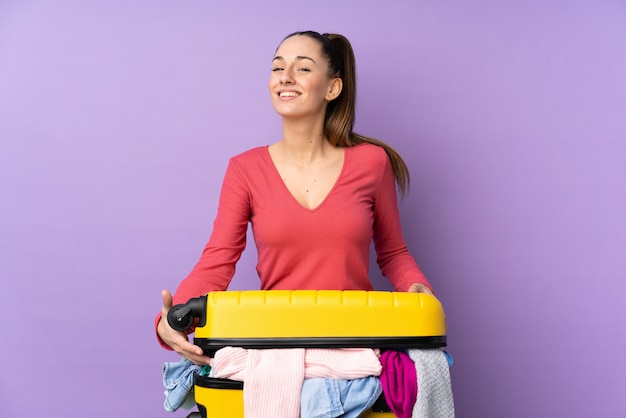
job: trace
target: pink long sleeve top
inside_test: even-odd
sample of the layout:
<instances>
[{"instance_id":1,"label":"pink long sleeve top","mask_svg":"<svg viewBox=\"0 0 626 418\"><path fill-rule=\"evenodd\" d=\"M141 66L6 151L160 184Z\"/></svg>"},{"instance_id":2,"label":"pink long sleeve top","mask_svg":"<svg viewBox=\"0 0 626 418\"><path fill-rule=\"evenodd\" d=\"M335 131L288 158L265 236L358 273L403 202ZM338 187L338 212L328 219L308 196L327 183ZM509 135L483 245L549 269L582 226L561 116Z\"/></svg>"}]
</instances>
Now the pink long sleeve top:
<instances>
[{"instance_id":1,"label":"pink long sleeve top","mask_svg":"<svg viewBox=\"0 0 626 418\"><path fill-rule=\"evenodd\" d=\"M180 284L174 295L174 304L181 303L211 291L226 290L235 272L235 267L246 245L246 230L250 221L258 255L257 271L261 289L304 289L373 290L368 274L370 253L370 245L373 240L379 266L383 275L392 283L396 291L406 291L413 282L431 286L408 250L402 233L394 178L390 160L382 147L370 144L362 144L345 148L343 167L335 184L321 204L312 210L302 206L287 189L270 156L267 146L255 148L231 158L224 178L212 234L193 270Z\"/></svg>"}]
</instances>

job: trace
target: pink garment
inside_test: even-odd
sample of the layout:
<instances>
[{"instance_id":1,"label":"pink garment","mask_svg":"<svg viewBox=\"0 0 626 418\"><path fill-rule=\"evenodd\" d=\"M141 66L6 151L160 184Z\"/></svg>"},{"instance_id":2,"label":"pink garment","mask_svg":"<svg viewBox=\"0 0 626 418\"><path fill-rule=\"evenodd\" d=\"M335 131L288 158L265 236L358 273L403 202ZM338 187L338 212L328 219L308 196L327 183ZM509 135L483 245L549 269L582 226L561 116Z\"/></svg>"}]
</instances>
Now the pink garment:
<instances>
[{"instance_id":1,"label":"pink garment","mask_svg":"<svg viewBox=\"0 0 626 418\"><path fill-rule=\"evenodd\" d=\"M391 350L383 352L380 359L382 366L382 372L380 378L385 398L390 408L397 418L411 418L413 409L417 398L418 387L417 378L416 366L407 353L400 351Z\"/></svg>"},{"instance_id":2,"label":"pink garment","mask_svg":"<svg viewBox=\"0 0 626 418\"><path fill-rule=\"evenodd\" d=\"M227 347L217 351L212 361L212 377L224 378L244 381L244 409L246 418L300 418L300 396L302 383L305 378L317 377L339 379L353 379L370 376L379 376L382 370L377 350L367 349L277 349L251 350L235 347Z\"/></svg>"},{"instance_id":3,"label":"pink garment","mask_svg":"<svg viewBox=\"0 0 626 418\"><path fill-rule=\"evenodd\" d=\"M243 393L244 401L244 418L298 418L300 414L300 397L302 385L304 378L304 350L250 350L245 365L245 381Z\"/></svg>"},{"instance_id":4,"label":"pink garment","mask_svg":"<svg viewBox=\"0 0 626 418\"><path fill-rule=\"evenodd\" d=\"M311 210L302 206L287 189L272 160L267 146L254 148L232 158L229 162L223 181L217 213L210 238L193 270L180 284L173 297L173 304L186 303L189 299L217 290L226 290L235 272L236 264L246 246L247 232L250 224L258 254L257 272L262 290L303 289L373 290L369 272L371 242L375 245L377 263L382 273L393 284L395 291L406 291L414 283L421 283L431 288L429 283L409 251L403 237L393 172L390 160L382 147L369 144L361 144L345 148L343 168L333 188L318 207ZM161 317L160 311L155 318L155 330ZM170 349L160 338L159 343L166 349Z\"/></svg>"}]
</instances>

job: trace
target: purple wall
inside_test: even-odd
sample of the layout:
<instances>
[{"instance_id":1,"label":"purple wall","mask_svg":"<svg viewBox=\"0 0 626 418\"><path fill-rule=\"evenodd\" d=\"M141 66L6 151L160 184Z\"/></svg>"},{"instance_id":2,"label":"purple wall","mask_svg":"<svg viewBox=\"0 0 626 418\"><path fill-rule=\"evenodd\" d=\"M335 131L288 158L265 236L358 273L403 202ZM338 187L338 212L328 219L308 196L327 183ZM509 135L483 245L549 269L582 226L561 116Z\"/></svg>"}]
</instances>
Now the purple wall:
<instances>
[{"instance_id":1,"label":"purple wall","mask_svg":"<svg viewBox=\"0 0 626 418\"><path fill-rule=\"evenodd\" d=\"M266 90L270 58L282 35L307 28L344 33L353 41L359 65L358 131L386 140L402 152L412 172L412 191L401 207L408 244L437 290L449 317L449 350L454 356L453 383L459 417L626 417L624 343L626 244L626 5L621 1L462 1L376 2L351 1L281 2L147 1L4 1L0 3L0 348L4 365L0 378L0 416L7 417L96 417L184 417L186 413L167 414L162 408L161 365L177 357L157 347L151 322L160 305L160 289L173 289L194 264L210 232L220 183L229 155L279 139L281 123L271 108ZM256 288L252 247L241 261L232 288Z\"/></svg>"}]
</instances>

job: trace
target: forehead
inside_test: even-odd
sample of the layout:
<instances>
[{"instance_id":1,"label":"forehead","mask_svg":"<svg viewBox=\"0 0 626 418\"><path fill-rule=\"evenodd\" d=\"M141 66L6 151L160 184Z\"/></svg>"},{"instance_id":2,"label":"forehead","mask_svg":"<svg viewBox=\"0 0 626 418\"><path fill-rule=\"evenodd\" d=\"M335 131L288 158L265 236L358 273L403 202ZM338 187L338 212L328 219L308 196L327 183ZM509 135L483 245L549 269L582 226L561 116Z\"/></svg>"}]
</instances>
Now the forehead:
<instances>
[{"instance_id":1,"label":"forehead","mask_svg":"<svg viewBox=\"0 0 626 418\"><path fill-rule=\"evenodd\" d=\"M275 56L279 56L287 59L299 56L307 56L317 60L321 58L322 56L321 46L318 41L310 37L302 35L296 35L284 40L280 45L276 51Z\"/></svg>"}]
</instances>

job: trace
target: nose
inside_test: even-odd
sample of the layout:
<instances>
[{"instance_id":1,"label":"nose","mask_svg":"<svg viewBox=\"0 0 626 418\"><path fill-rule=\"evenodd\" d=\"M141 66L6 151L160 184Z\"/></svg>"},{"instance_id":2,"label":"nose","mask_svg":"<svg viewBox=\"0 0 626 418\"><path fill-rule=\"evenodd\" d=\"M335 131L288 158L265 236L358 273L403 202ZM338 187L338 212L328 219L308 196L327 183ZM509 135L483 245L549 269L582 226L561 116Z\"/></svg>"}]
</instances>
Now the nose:
<instances>
[{"instance_id":1,"label":"nose","mask_svg":"<svg viewBox=\"0 0 626 418\"><path fill-rule=\"evenodd\" d=\"M291 84L295 81L294 80L292 72L290 68L285 68L281 73L280 80L281 84Z\"/></svg>"}]
</instances>

